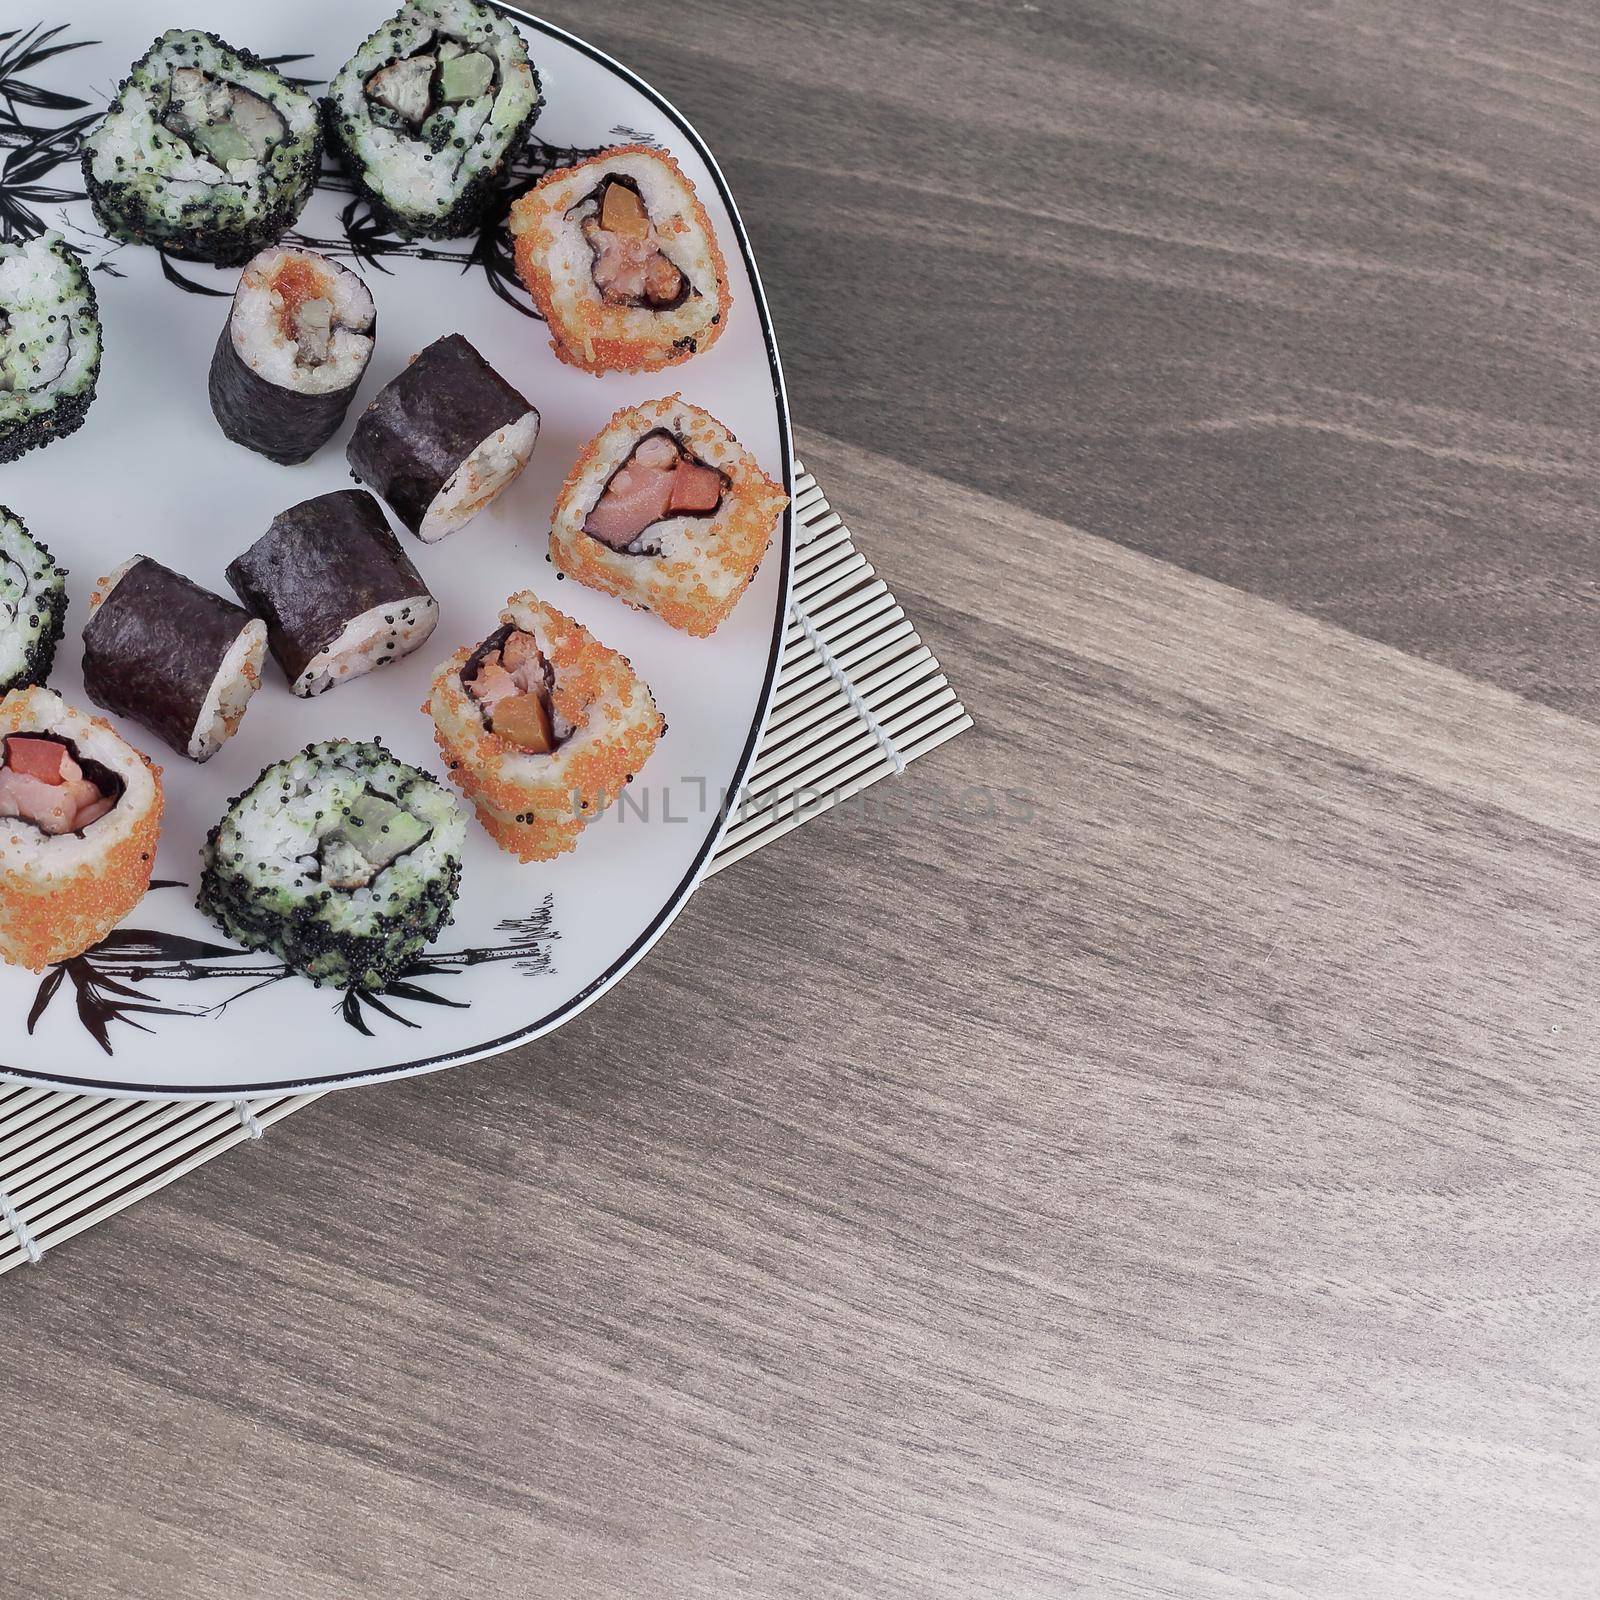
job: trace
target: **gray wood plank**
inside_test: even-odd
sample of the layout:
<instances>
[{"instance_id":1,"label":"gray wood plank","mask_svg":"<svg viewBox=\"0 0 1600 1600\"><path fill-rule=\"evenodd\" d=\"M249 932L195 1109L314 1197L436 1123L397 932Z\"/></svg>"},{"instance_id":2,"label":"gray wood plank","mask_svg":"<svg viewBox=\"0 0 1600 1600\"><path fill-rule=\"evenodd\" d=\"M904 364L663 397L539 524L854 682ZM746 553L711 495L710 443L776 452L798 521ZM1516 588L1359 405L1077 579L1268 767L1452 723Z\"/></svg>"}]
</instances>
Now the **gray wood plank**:
<instances>
[{"instance_id":1,"label":"gray wood plank","mask_svg":"<svg viewBox=\"0 0 1600 1600\"><path fill-rule=\"evenodd\" d=\"M1594 397L1600 377L1600 263L1592 246L1600 198L1600 33L1593 9L1571 0L1343 0L1338 4L1263 4L1258 0L830 1L800 8L729 3L652 8L595 0L580 24L688 106L725 162L762 254L799 417L858 443L1588 717L1600 716L1600 543Z\"/></svg>"}]
</instances>

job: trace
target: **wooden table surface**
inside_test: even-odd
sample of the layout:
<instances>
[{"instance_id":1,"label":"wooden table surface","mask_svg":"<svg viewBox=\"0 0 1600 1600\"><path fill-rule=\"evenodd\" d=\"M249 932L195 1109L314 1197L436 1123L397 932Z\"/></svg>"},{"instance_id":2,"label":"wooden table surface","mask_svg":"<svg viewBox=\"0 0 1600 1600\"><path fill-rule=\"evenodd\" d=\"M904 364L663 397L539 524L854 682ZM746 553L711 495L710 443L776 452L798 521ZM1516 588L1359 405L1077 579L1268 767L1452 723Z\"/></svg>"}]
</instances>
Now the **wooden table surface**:
<instances>
[{"instance_id":1,"label":"wooden table surface","mask_svg":"<svg viewBox=\"0 0 1600 1600\"><path fill-rule=\"evenodd\" d=\"M901 780L910 816L826 818L710 883L640 972L555 1037L483 1067L333 1098L0 1286L0 1592L26 1600L162 1597L922 1600L932 1597L1590 1597L1600 1590L1600 1099L1594 1087L1600 564L1594 403L1600 363L1600 23L1580 0L820 0L591 1L552 9L662 85L722 153L767 272L805 456L960 688L979 725ZM990 820L965 789L1021 795Z\"/></svg>"}]
</instances>

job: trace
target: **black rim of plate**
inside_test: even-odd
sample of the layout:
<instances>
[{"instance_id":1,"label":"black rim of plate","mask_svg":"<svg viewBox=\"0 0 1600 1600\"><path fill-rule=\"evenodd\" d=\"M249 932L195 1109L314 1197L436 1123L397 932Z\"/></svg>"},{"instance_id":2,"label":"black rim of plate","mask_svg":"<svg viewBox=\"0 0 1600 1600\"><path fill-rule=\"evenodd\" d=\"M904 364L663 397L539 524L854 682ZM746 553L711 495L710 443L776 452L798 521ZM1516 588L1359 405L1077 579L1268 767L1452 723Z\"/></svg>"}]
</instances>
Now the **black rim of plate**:
<instances>
[{"instance_id":1,"label":"black rim of plate","mask_svg":"<svg viewBox=\"0 0 1600 1600\"><path fill-rule=\"evenodd\" d=\"M747 233L728 183L708 146L687 119L648 82L585 40L501 0L486 0L491 7L528 28L556 40L585 55L634 88L671 121L704 162L728 214L748 274L763 333L778 413L783 484L791 499L781 519L781 577L771 644L758 706L724 801L683 879L636 941L603 973L563 1005L515 1031L478 1045L380 1068L252 1083L178 1087L71 1077L6 1066L0 1072L5 1079L50 1088L89 1090L120 1098L228 1099L267 1094L278 1096L384 1082L493 1056L550 1032L588 1006L628 972L656 942L691 897L724 830L734 802L741 791L767 721L783 643L793 576L793 453L791 423L781 363L765 293Z\"/></svg>"}]
</instances>

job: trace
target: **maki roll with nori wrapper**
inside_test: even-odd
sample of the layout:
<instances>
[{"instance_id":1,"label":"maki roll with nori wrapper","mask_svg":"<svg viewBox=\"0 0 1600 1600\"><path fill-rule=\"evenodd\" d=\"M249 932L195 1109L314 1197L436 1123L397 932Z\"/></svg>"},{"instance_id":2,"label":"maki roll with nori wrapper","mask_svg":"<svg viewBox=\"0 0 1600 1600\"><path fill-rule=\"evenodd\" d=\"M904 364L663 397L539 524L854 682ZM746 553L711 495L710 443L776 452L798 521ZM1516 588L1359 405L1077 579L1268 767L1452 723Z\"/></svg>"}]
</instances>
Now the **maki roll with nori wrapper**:
<instances>
[{"instance_id":1,"label":"maki roll with nori wrapper","mask_svg":"<svg viewBox=\"0 0 1600 1600\"><path fill-rule=\"evenodd\" d=\"M648 760L666 727L650 691L625 657L599 642L578 623L526 590L509 598L496 630L475 647L462 648L436 671L427 707L435 722L435 736L455 781L474 804L480 823L503 848L525 861L549 859L575 847L583 829L610 805Z\"/></svg>"},{"instance_id":2,"label":"maki roll with nori wrapper","mask_svg":"<svg viewBox=\"0 0 1600 1600\"><path fill-rule=\"evenodd\" d=\"M288 466L307 460L338 431L370 360L374 345L376 313L371 294L358 275L311 251L270 247L246 265L212 359L209 381L211 407L225 435L235 442Z\"/></svg>"},{"instance_id":3,"label":"maki roll with nori wrapper","mask_svg":"<svg viewBox=\"0 0 1600 1600\"><path fill-rule=\"evenodd\" d=\"M411 531L426 542L436 541L459 529L495 500L525 468L538 438L539 412L459 334L451 334L429 345L377 396L358 421L346 453L357 478L382 496Z\"/></svg>"},{"instance_id":4,"label":"maki roll with nori wrapper","mask_svg":"<svg viewBox=\"0 0 1600 1600\"><path fill-rule=\"evenodd\" d=\"M574 165L552 171L512 205L509 222L518 274L547 324L559 359L593 373L658 370L711 348L726 328L731 300L725 264L708 215L693 186L670 155L646 145L628 145L607 150Z\"/></svg>"},{"instance_id":5,"label":"maki roll with nori wrapper","mask_svg":"<svg viewBox=\"0 0 1600 1600\"><path fill-rule=\"evenodd\" d=\"M247 609L266 620L270 647L298 696L311 697L409 654L429 637L437 621L437 604L388 525L379 504L364 490L341 490L308 500L278 515L265 535L226 568L227 579Z\"/></svg>"},{"instance_id":6,"label":"maki roll with nori wrapper","mask_svg":"<svg viewBox=\"0 0 1600 1600\"><path fill-rule=\"evenodd\" d=\"M381 744L337 740L309 746L299 754L264 770L252 786L233 801L203 847L199 907L246 948L269 950L320 985L378 990L400 975L447 921L459 889L466 816L458 801L432 777L395 759Z\"/></svg>"},{"instance_id":7,"label":"maki roll with nori wrapper","mask_svg":"<svg viewBox=\"0 0 1600 1600\"><path fill-rule=\"evenodd\" d=\"M101 331L95 294L81 258L54 232L24 243L0 244L0 462L9 462L29 450L67 436L81 426L95 395L101 362Z\"/></svg>"},{"instance_id":8,"label":"maki roll with nori wrapper","mask_svg":"<svg viewBox=\"0 0 1600 1600\"><path fill-rule=\"evenodd\" d=\"M234 735L259 684L266 647L266 625L236 605L142 554L117 567L91 599L92 615L84 630L83 676L87 694L106 709L139 722L190 759L203 764Z\"/></svg>"},{"instance_id":9,"label":"maki roll with nori wrapper","mask_svg":"<svg viewBox=\"0 0 1600 1600\"><path fill-rule=\"evenodd\" d=\"M138 905L149 886L159 840L163 803L160 769L124 741L108 723L75 710L48 689L33 687L14 691L0 699L0 959L36 970L74 957L99 942Z\"/></svg>"},{"instance_id":10,"label":"maki roll with nori wrapper","mask_svg":"<svg viewBox=\"0 0 1600 1600\"><path fill-rule=\"evenodd\" d=\"M711 634L731 612L759 566L788 497L725 426L707 412L675 395L619 411L577 459L559 496L552 521L550 552L557 567L586 585L618 597L697 637Z\"/></svg>"},{"instance_id":11,"label":"maki roll with nori wrapper","mask_svg":"<svg viewBox=\"0 0 1600 1600\"><path fill-rule=\"evenodd\" d=\"M24 523L6 508L0 505L0 695L17 688L43 684L49 676L62 634L67 606L65 571L56 564L46 546L31 537Z\"/></svg>"},{"instance_id":12,"label":"maki roll with nori wrapper","mask_svg":"<svg viewBox=\"0 0 1600 1600\"><path fill-rule=\"evenodd\" d=\"M98 219L112 238L152 245L173 256L223 265L242 265L294 223L314 187L321 160L321 126L315 102L252 53L232 48L213 34L182 29L165 32L133 67L104 118L84 141L82 161L88 195Z\"/></svg>"},{"instance_id":13,"label":"maki roll with nori wrapper","mask_svg":"<svg viewBox=\"0 0 1600 1600\"><path fill-rule=\"evenodd\" d=\"M404 237L455 238L475 232L487 217L506 169L523 144L540 106L540 85L513 24L472 0L413 0L366 41L332 81L323 105L329 136L379 220Z\"/></svg>"}]
</instances>

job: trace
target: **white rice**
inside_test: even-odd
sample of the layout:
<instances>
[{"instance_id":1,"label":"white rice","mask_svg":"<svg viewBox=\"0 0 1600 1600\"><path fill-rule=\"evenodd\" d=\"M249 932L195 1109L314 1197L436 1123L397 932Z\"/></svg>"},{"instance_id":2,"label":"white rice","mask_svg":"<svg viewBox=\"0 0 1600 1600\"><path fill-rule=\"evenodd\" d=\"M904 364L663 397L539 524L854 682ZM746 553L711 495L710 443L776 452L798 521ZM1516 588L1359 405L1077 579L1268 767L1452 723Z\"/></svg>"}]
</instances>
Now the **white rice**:
<instances>
[{"instance_id":1,"label":"white rice","mask_svg":"<svg viewBox=\"0 0 1600 1600\"><path fill-rule=\"evenodd\" d=\"M245 268L235 295L230 325L233 347L240 360L268 382L309 396L345 390L358 383L371 357L376 313L371 293L357 275L312 252L270 246L255 257ZM272 286L279 268L292 259L304 262L322 278L334 321L327 360L311 365L302 360L298 341L286 335L283 326L283 299Z\"/></svg>"},{"instance_id":2,"label":"white rice","mask_svg":"<svg viewBox=\"0 0 1600 1600\"><path fill-rule=\"evenodd\" d=\"M4 313L5 329L0 335L0 422L48 408L54 394L77 392L89 379L100 359L100 336L82 266L67 251L62 235L53 231L26 243L0 245L0 312Z\"/></svg>"},{"instance_id":3,"label":"white rice","mask_svg":"<svg viewBox=\"0 0 1600 1600\"><path fill-rule=\"evenodd\" d=\"M207 695L186 753L192 760L203 763L218 752L237 730L251 699L259 687L267 641L266 624L258 619L250 619L225 657Z\"/></svg>"},{"instance_id":4,"label":"white rice","mask_svg":"<svg viewBox=\"0 0 1600 1600\"><path fill-rule=\"evenodd\" d=\"M459 529L485 508L524 470L536 445L540 426L539 412L531 410L487 439L462 463L433 500L417 531L423 542L435 542Z\"/></svg>"},{"instance_id":5,"label":"white rice","mask_svg":"<svg viewBox=\"0 0 1600 1600\"><path fill-rule=\"evenodd\" d=\"M383 605L353 618L330 645L311 660L291 687L296 695L308 699L411 653L430 637L438 621L438 605L431 595L424 593Z\"/></svg>"}]
</instances>

